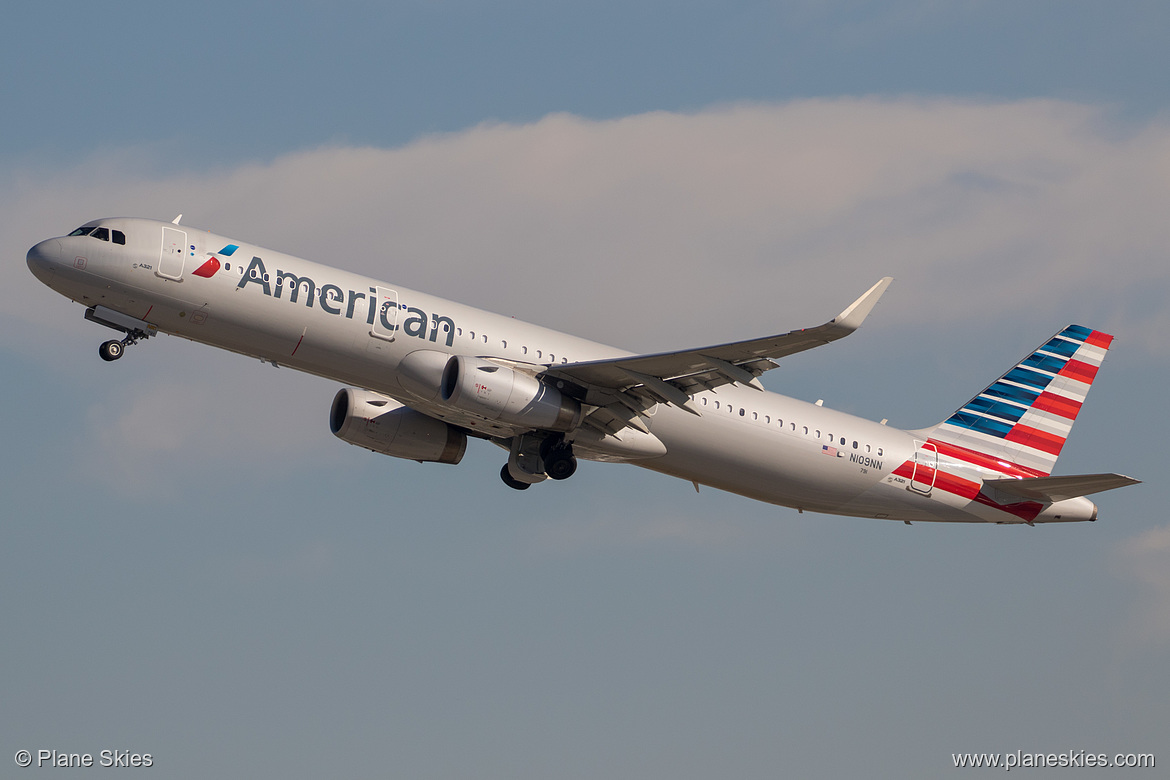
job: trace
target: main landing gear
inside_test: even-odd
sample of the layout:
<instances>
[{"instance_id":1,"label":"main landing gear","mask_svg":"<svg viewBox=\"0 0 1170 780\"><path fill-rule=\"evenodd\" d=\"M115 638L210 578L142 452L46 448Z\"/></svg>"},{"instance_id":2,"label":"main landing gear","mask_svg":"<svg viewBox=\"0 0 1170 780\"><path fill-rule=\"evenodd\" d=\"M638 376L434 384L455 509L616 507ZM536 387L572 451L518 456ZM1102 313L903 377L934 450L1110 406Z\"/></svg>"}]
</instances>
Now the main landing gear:
<instances>
[{"instance_id":1,"label":"main landing gear","mask_svg":"<svg viewBox=\"0 0 1170 780\"><path fill-rule=\"evenodd\" d=\"M501 477L504 483L513 489L525 490L532 485L547 478L558 480L568 479L576 472L577 460L573 453L571 443L565 441L563 434L555 434L539 439L529 433L512 438L509 460L501 470Z\"/></svg>"},{"instance_id":2,"label":"main landing gear","mask_svg":"<svg viewBox=\"0 0 1170 780\"><path fill-rule=\"evenodd\" d=\"M563 435L547 437L542 444L540 450L545 472L552 480L562 480L567 479L575 473L577 466L577 461L572 451L572 445L564 441Z\"/></svg>"},{"instance_id":3,"label":"main landing gear","mask_svg":"<svg viewBox=\"0 0 1170 780\"><path fill-rule=\"evenodd\" d=\"M518 490L526 490L530 487L532 483L519 481L513 478L509 471L509 466L506 462L501 470L501 478L508 487Z\"/></svg>"}]
</instances>

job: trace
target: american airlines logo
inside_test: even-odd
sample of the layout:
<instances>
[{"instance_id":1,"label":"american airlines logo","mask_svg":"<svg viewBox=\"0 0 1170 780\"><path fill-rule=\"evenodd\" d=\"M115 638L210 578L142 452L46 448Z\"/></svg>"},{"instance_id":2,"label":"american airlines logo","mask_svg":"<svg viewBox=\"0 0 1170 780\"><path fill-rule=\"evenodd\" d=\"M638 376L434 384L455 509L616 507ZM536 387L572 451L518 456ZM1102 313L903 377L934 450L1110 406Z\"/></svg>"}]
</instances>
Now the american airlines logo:
<instances>
[{"instance_id":1,"label":"american airlines logo","mask_svg":"<svg viewBox=\"0 0 1170 780\"><path fill-rule=\"evenodd\" d=\"M244 289L251 284L259 285L264 295L283 300L284 290L288 290L288 302L296 304L304 293L305 306L313 308L315 301L325 313L350 319L365 317L366 323L387 333L397 331L405 335L436 342L440 334L445 335L445 346L452 347L456 329L454 321L449 317L436 314L429 314L415 307L401 306L408 316L403 322L397 324L397 301L388 301L379 307L377 288L371 286L366 293L345 289L330 283L319 285L312 278L277 269L273 280L260 257L253 257L237 285L237 289ZM230 245L219 253L230 256L238 247ZM215 273L220 266L214 255L215 266L207 276ZM209 267L210 260L198 270Z\"/></svg>"},{"instance_id":2,"label":"american airlines logo","mask_svg":"<svg viewBox=\"0 0 1170 780\"><path fill-rule=\"evenodd\" d=\"M205 278L209 278L219 271L221 266L219 258L215 255L222 255L228 257L232 256L239 247L233 244L229 244L222 248L218 253L214 254L196 270L192 272L193 275Z\"/></svg>"}]
</instances>

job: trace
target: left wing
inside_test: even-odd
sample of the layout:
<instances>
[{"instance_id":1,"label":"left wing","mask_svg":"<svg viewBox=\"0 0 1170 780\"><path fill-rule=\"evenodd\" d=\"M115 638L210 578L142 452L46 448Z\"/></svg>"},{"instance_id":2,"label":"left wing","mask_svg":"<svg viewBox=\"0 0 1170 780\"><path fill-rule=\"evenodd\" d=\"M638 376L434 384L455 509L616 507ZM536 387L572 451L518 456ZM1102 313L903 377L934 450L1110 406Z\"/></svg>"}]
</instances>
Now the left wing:
<instances>
[{"instance_id":1,"label":"left wing","mask_svg":"<svg viewBox=\"0 0 1170 780\"><path fill-rule=\"evenodd\" d=\"M774 360L825 344L848 335L859 327L892 281L892 277L884 277L836 317L822 325L767 337L690 350L634 356L550 366L543 375L575 384L584 402L600 408L585 420L611 434L628 425L645 430L637 416L656 402L670 403L699 416L689 401L693 394L731 383L746 384L762 390L756 378L767 370L778 367Z\"/></svg>"}]
</instances>

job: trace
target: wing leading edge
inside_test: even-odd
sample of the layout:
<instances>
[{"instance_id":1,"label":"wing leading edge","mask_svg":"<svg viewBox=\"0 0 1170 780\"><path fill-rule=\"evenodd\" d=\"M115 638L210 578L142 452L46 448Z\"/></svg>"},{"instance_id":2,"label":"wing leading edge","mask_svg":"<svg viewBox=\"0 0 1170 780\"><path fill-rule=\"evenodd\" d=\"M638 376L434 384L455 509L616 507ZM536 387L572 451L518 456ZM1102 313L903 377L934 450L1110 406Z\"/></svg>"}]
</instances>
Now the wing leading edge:
<instances>
[{"instance_id":1,"label":"wing leading edge","mask_svg":"<svg viewBox=\"0 0 1170 780\"><path fill-rule=\"evenodd\" d=\"M552 366L545 372L546 376L571 382L585 391L585 402L600 408L585 421L612 432L628 425L641 428L637 415L656 402L670 403L698 415L698 411L687 403L693 394L731 383L746 384L762 390L756 378L767 370L777 367L775 360L842 338L857 330L893 280L885 276L837 316L822 325L767 337L715 345L698 349L633 356Z\"/></svg>"}]
</instances>

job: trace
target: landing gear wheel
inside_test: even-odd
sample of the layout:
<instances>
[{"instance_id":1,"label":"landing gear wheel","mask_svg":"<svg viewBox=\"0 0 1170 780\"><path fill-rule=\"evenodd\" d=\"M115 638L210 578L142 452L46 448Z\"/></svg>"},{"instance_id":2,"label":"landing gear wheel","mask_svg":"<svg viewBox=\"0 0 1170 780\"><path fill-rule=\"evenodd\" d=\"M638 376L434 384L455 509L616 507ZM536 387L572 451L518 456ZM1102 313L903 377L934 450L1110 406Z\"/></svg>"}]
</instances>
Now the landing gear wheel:
<instances>
[{"instance_id":1,"label":"landing gear wheel","mask_svg":"<svg viewBox=\"0 0 1170 780\"><path fill-rule=\"evenodd\" d=\"M115 340L111 340L100 345L99 350L99 354L102 359L106 361L114 361L120 358L124 351L124 346L122 342Z\"/></svg>"},{"instance_id":2,"label":"landing gear wheel","mask_svg":"<svg viewBox=\"0 0 1170 780\"><path fill-rule=\"evenodd\" d=\"M501 470L501 478L506 485L517 490L525 490L530 487L530 483L521 482L514 479L509 472L508 466L506 463Z\"/></svg>"},{"instance_id":3,"label":"landing gear wheel","mask_svg":"<svg viewBox=\"0 0 1170 780\"><path fill-rule=\"evenodd\" d=\"M565 446L563 434L554 434L547 436L540 444L539 453L542 462L548 460L556 448Z\"/></svg>"},{"instance_id":4,"label":"landing gear wheel","mask_svg":"<svg viewBox=\"0 0 1170 780\"><path fill-rule=\"evenodd\" d=\"M553 449L545 459L545 471L549 478L556 480L562 480L567 479L573 475L577 468L577 461L570 447L564 446Z\"/></svg>"}]
</instances>

